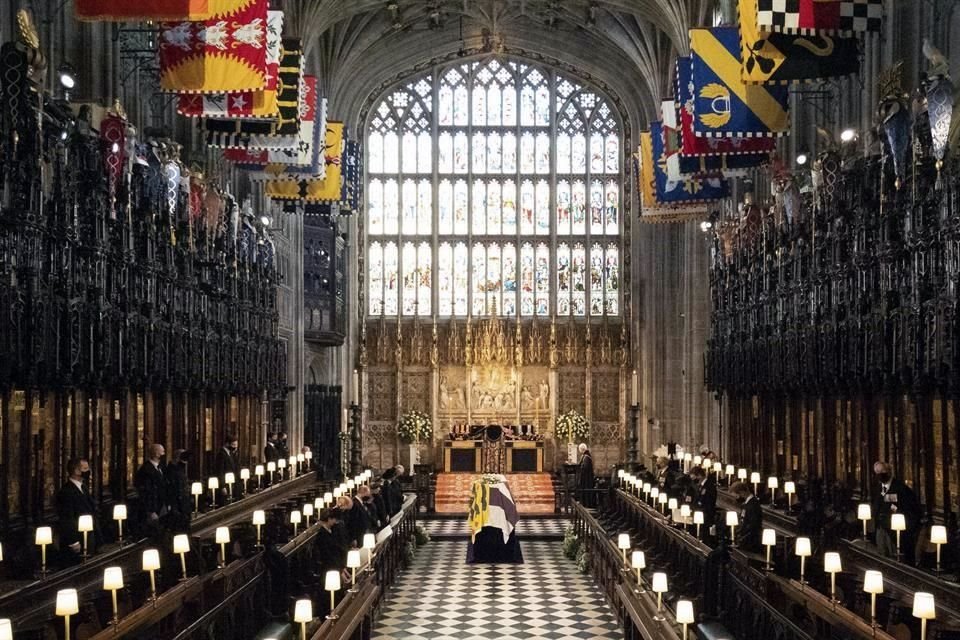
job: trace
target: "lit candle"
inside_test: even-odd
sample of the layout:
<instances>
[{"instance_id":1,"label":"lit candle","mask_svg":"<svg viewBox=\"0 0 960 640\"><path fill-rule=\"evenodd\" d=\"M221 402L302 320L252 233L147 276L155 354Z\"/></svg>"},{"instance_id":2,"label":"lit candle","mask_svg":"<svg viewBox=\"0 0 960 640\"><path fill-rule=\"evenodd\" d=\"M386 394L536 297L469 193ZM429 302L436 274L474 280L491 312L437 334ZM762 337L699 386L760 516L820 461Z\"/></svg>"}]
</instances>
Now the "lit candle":
<instances>
[{"instance_id":1,"label":"lit candle","mask_svg":"<svg viewBox=\"0 0 960 640\"><path fill-rule=\"evenodd\" d=\"M858 519L862 520L863 538L867 539L867 522L872 519L871 505L864 503L858 505Z\"/></svg>"},{"instance_id":2,"label":"lit candle","mask_svg":"<svg viewBox=\"0 0 960 640\"><path fill-rule=\"evenodd\" d=\"M632 373L632 385L631 404L636 407L639 403L639 393L638 374L635 368Z\"/></svg>"},{"instance_id":3,"label":"lit candle","mask_svg":"<svg viewBox=\"0 0 960 640\"><path fill-rule=\"evenodd\" d=\"M631 560L631 566L636 571L637 581L637 593L645 593L645 589L643 587L642 574L642 570L646 568L645 559L645 552L638 550L632 551Z\"/></svg>"},{"instance_id":4,"label":"lit candle","mask_svg":"<svg viewBox=\"0 0 960 640\"><path fill-rule=\"evenodd\" d=\"M117 595L117 591L124 587L123 573L121 567L117 566L104 568L103 589L111 592L113 615L112 624L116 627L119 622Z\"/></svg>"},{"instance_id":5,"label":"lit candle","mask_svg":"<svg viewBox=\"0 0 960 640\"><path fill-rule=\"evenodd\" d=\"M221 563L219 568L223 568L227 565L226 544L230 542L230 531L228 527L217 527L215 533L215 542L221 546Z\"/></svg>"},{"instance_id":6,"label":"lit candle","mask_svg":"<svg viewBox=\"0 0 960 640\"><path fill-rule=\"evenodd\" d=\"M232 472L226 472L224 477L224 481L226 489L227 501L230 502L233 494L233 486L235 483L235 474Z\"/></svg>"},{"instance_id":7,"label":"lit candle","mask_svg":"<svg viewBox=\"0 0 960 640\"><path fill-rule=\"evenodd\" d=\"M838 603L836 596L836 574L842 570L842 564L839 552L826 552L824 555L824 566L825 572L829 573L831 577L831 600L835 610Z\"/></svg>"},{"instance_id":8,"label":"lit candle","mask_svg":"<svg viewBox=\"0 0 960 640\"><path fill-rule=\"evenodd\" d=\"M127 508L125 504L116 504L113 508L113 519L117 522L118 528L118 542L119 546L123 547L123 521L127 519Z\"/></svg>"},{"instance_id":9,"label":"lit candle","mask_svg":"<svg viewBox=\"0 0 960 640\"><path fill-rule=\"evenodd\" d=\"M700 528L703 523L704 525L704 513L698 510L693 513L693 521L696 527L696 535L698 539L700 536Z\"/></svg>"},{"instance_id":10,"label":"lit candle","mask_svg":"<svg viewBox=\"0 0 960 640\"><path fill-rule=\"evenodd\" d=\"M155 579L155 572L160 569L160 561L158 549L145 549L142 554L142 570L148 572L150 576L151 592L150 599L155 605L157 598Z\"/></svg>"},{"instance_id":11,"label":"lit candle","mask_svg":"<svg viewBox=\"0 0 960 640\"><path fill-rule=\"evenodd\" d=\"M792 509L792 496L796 493L796 489L794 481L786 481L784 485L784 491L788 498L788 510Z\"/></svg>"},{"instance_id":12,"label":"lit candle","mask_svg":"<svg viewBox=\"0 0 960 640\"><path fill-rule=\"evenodd\" d=\"M735 529L739 524L739 517L737 512L733 511L726 511L726 523L730 530L730 537L732 546L736 546Z\"/></svg>"},{"instance_id":13,"label":"lit candle","mask_svg":"<svg viewBox=\"0 0 960 640\"><path fill-rule=\"evenodd\" d=\"M359 549L352 549L347 552L346 566L351 569L351 587L350 592L356 592L355 584L356 576L356 570L361 567L361 558Z\"/></svg>"},{"instance_id":14,"label":"lit candle","mask_svg":"<svg viewBox=\"0 0 960 640\"><path fill-rule=\"evenodd\" d=\"M754 490L754 495L759 495L758 486L761 480L760 472L752 472L750 477L750 481L753 486Z\"/></svg>"},{"instance_id":15,"label":"lit candle","mask_svg":"<svg viewBox=\"0 0 960 640\"><path fill-rule=\"evenodd\" d=\"M682 640L687 640L688 636L688 625L695 622L693 606L692 602L688 600L679 600L676 604L676 619L677 623L682 625Z\"/></svg>"},{"instance_id":16,"label":"lit candle","mask_svg":"<svg viewBox=\"0 0 960 640\"><path fill-rule=\"evenodd\" d=\"M216 501L215 494L219 487L219 479L216 477L209 477L208 480L208 488L210 492L211 496L211 508L215 505Z\"/></svg>"},{"instance_id":17,"label":"lit candle","mask_svg":"<svg viewBox=\"0 0 960 640\"><path fill-rule=\"evenodd\" d=\"M776 533L774 529L767 528L762 531L762 543L766 548L766 565L765 570L770 571L773 569L771 561L772 547L776 545Z\"/></svg>"},{"instance_id":18,"label":"lit candle","mask_svg":"<svg viewBox=\"0 0 960 640\"><path fill-rule=\"evenodd\" d=\"M174 536L173 543L173 553L180 555L182 574L181 580L187 580L187 569L185 557L186 554L189 550L189 537L185 534L178 534Z\"/></svg>"},{"instance_id":19,"label":"lit candle","mask_svg":"<svg viewBox=\"0 0 960 640\"><path fill-rule=\"evenodd\" d=\"M897 557L899 558L901 554L901 532L906 530L906 523L904 514L900 513L893 513L891 516L891 530L896 533L896 549Z\"/></svg>"},{"instance_id":20,"label":"lit candle","mask_svg":"<svg viewBox=\"0 0 960 640\"><path fill-rule=\"evenodd\" d=\"M297 472L297 460L296 456L290 456L288 460L288 467L290 470L291 477L295 477Z\"/></svg>"},{"instance_id":21,"label":"lit candle","mask_svg":"<svg viewBox=\"0 0 960 640\"><path fill-rule=\"evenodd\" d=\"M876 595L884 593L883 577L881 571L867 570L865 573L863 590L867 593L871 594L871 624L873 628L877 628L876 611Z\"/></svg>"},{"instance_id":22,"label":"lit candle","mask_svg":"<svg viewBox=\"0 0 960 640\"><path fill-rule=\"evenodd\" d=\"M329 619L336 619L338 616L334 613L335 609L335 593L341 588L340 575L339 571L331 570L326 573L325 578L325 588L330 594L330 614L326 617Z\"/></svg>"},{"instance_id":23,"label":"lit candle","mask_svg":"<svg viewBox=\"0 0 960 640\"><path fill-rule=\"evenodd\" d=\"M265 525L265 510L255 510L252 515L252 523L256 528L256 545L258 548L262 546L261 541L261 529L263 525Z\"/></svg>"},{"instance_id":24,"label":"lit candle","mask_svg":"<svg viewBox=\"0 0 960 640\"><path fill-rule=\"evenodd\" d=\"M305 519L305 528L310 528L310 518L314 513L314 505L311 503L305 503L302 508L302 512Z\"/></svg>"},{"instance_id":25,"label":"lit candle","mask_svg":"<svg viewBox=\"0 0 960 640\"><path fill-rule=\"evenodd\" d=\"M48 526L41 526L36 529L35 536L35 544L41 547L41 574L42 576L46 574L46 547L52 543L52 528Z\"/></svg>"},{"instance_id":26,"label":"lit candle","mask_svg":"<svg viewBox=\"0 0 960 640\"><path fill-rule=\"evenodd\" d=\"M629 550L631 545L630 540L629 534L625 533L621 533L618 537L618 548L621 550L625 569L629 569L629 566L627 562L627 550Z\"/></svg>"},{"instance_id":27,"label":"lit candle","mask_svg":"<svg viewBox=\"0 0 960 640\"><path fill-rule=\"evenodd\" d=\"M810 539L806 537L798 537L795 542L795 554L799 557L801 562L800 569L800 579L801 589L803 592L805 585L805 559L810 556L812 552Z\"/></svg>"},{"instance_id":28,"label":"lit candle","mask_svg":"<svg viewBox=\"0 0 960 640\"><path fill-rule=\"evenodd\" d=\"M357 369L353 369L353 385L352 392L351 396L353 404L357 405L359 404L358 399L359 389L360 385L359 380L359 373Z\"/></svg>"},{"instance_id":29,"label":"lit candle","mask_svg":"<svg viewBox=\"0 0 960 640\"><path fill-rule=\"evenodd\" d=\"M372 564L373 554L376 544L375 534L370 533L364 534L362 548L368 550L368 555L366 571L372 571Z\"/></svg>"},{"instance_id":30,"label":"lit candle","mask_svg":"<svg viewBox=\"0 0 960 640\"><path fill-rule=\"evenodd\" d=\"M277 468L276 462L272 461L267 463L267 470L269 474L269 482L272 486L274 480L273 479L273 475Z\"/></svg>"},{"instance_id":31,"label":"lit candle","mask_svg":"<svg viewBox=\"0 0 960 640\"><path fill-rule=\"evenodd\" d=\"M934 594L922 592L918 592L914 594L913 608L912 612L913 616L921 620L921 640L926 640L927 634L927 621L936 618Z\"/></svg>"},{"instance_id":32,"label":"lit candle","mask_svg":"<svg viewBox=\"0 0 960 640\"><path fill-rule=\"evenodd\" d=\"M242 494L240 495L245 495L247 492L247 483L250 477L250 472L249 468L242 468L240 471L240 478L243 483L242 490Z\"/></svg>"},{"instance_id":33,"label":"lit candle","mask_svg":"<svg viewBox=\"0 0 960 640\"><path fill-rule=\"evenodd\" d=\"M293 537L297 537L298 527L302 519L302 515L299 510L295 510L290 513L289 517L290 521L293 526Z\"/></svg>"},{"instance_id":34,"label":"lit candle","mask_svg":"<svg viewBox=\"0 0 960 640\"><path fill-rule=\"evenodd\" d=\"M732 482L735 475L735 466L729 463L726 467L725 472L726 478L729 486Z\"/></svg>"},{"instance_id":35,"label":"lit candle","mask_svg":"<svg viewBox=\"0 0 960 640\"><path fill-rule=\"evenodd\" d=\"M203 491L202 484L199 482L193 482L191 486L191 494L193 495L195 504L194 515L196 517L199 511L199 498Z\"/></svg>"},{"instance_id":36,"label":"lit candle","mask_svg":"<svg viewBox=\"0 0 960 640\"><path fill-rule=\"evenodd\" d=\"M13 640L13 635L12 624L10 619L0 619L0 640Z\"/></svg>"},{"instance_id":37,"label":"lit candle","mask_svg":"<svg viewBox=\"0 0 960 640\"><path fill-rule=\"evenodd\" d=\"M80 515L78 519L78 530L82 535L82 555L83 559L86 559L88 555L88 533L93 531L93 520L92 515Z\"/></svg>"},{"instance_id":38,"label":"lit candle","mask_svg":"<svg viewBox=\"0 0 960 640\"><path fill-rule=\"evenodd\" d=\"M300 624L301 630L301 639L306 640L306 625L313 620L312 600L307 599L296 600L294 614L294 622Z\"/></svg>"},{"instance_id":39,"label":"lit candle","mask_svg":"<svg viewBox=\"0 0 960 640\"><path fill-rule=\"evenodd\" d=\"M258 490L262 489L262 477L265 471L264 465L258 463L255 467L254 473L257 478L257 486Z\"/></svg>"},{"instance_id":40,"label":"lit candle","mask_svg":"<svg viewBox=\"0 0 960 640\"><path fill-rule=\"evenodd\" d=\"M662 594L668 591L667 576L665 572L657 572L653 574L652 589L657 595L657 614L653 620L662 621L665 619L662 615Z\"/></svg>"},{"instance_id":41,"label":"lit candle","mask_svg":"<svg viewBox=\"0 0 960 640\"><path fill-rule=\"evenodd\" d=\"M64 623L65 631L64 636L65 640L70 640L70 616L78 613L79 611L77 590L72 588L58 590L56 598L56 615L61 616L65 618Z\"/></svg>"},{"instance_id":42,"label":"lit candle","mask_svg":"<svg viewBox=\"0 0 960 640\"><path fill-rule=\"evenodd\" d=\"M936 571L938 578L941 571L941 545L946 544L948 539L947 534L946 527L942 525L933 525L931 528L930 538L931 542L936 546Z\"/></svg>"}]
</instances>

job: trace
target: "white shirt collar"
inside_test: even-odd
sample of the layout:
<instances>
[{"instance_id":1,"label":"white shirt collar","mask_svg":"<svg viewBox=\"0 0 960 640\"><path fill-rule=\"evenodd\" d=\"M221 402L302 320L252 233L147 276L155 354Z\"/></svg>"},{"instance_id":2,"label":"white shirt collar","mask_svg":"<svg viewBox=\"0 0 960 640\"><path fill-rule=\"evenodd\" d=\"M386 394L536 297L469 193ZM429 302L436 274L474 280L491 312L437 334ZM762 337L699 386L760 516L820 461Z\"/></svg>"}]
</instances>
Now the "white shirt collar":
<instances>
[{"instance_id":1,"label":"white shirt collar","mask_svg":"<svg viewBox=\"0 0 960 640\"><path fill-rule=\"evenodd\" d=\"M83 488L82 481L79 481L73 478L69 478L70 482L72 482L76 487L82 491L83 491Z\"/></svg>"}]
</instances>

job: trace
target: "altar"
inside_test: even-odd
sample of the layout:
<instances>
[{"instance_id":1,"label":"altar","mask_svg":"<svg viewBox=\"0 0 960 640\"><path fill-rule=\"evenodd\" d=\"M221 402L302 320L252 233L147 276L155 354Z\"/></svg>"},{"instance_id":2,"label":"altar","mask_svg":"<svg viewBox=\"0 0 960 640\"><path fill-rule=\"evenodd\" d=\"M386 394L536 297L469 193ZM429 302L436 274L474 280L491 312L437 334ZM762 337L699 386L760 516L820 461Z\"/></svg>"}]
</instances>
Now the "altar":
<instances>
[{"instance_id":1,"label":"altar","mask_svg":"<svg viewBox=\"0 0 960 640\"><path fill-rule=\"evenodd\" d=\"M544 440L534 433L531 425L472 425L468 431L452 432L448 438L443 441L443 473L542 473L544 466Z\"/></svg>"}]
</instances>

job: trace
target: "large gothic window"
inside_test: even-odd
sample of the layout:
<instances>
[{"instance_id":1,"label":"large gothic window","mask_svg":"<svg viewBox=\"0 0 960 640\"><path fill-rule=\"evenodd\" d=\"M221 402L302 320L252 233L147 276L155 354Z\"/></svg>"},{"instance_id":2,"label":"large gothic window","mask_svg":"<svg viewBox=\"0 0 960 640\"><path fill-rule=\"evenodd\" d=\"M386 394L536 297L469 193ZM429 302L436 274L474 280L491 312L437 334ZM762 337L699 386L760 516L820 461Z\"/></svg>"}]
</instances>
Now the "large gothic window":
<instances>
[{"instance_id":1,"label":"large gothic window","mask_svg":"<svg viewBox=\"0 0 960 640\"><path fill-rule=\"evenodd\" d=\"M622 172L620 126L606 98L580 82L548 68L500 57L439 67L392 90L380 98L369 115L367 134L367 254L369 315L508 316L595 316L620 314Z\"/></svg>"}]
</instances>

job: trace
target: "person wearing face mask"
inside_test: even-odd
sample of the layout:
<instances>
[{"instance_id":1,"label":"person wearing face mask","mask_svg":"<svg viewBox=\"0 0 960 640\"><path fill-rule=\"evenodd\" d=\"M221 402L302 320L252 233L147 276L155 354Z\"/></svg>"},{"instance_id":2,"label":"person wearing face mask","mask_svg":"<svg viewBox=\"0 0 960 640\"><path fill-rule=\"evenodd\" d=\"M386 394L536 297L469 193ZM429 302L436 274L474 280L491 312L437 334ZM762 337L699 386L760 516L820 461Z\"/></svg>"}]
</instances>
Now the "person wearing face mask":
<instances>
[{"instance_id":1,"label":"person wearing face mask","mask_svg":"<svg viewBox=\"0 0 960 640\"><path fill-rule=\"evenodd\" d=\"M732 491L741 507L739 515L739 526L736 531L736 544L742 551L747 552L759 553L762 549L762 508L759 500L754 494L749 484L745 482L738 482L732 486Z\"/></svg>"},{"instance_id":2,"label":"person wearing face mask","mask_svg":"<svg viewBox=\"0 0 960 640\"><path fill-rule=\"evenodd\" d=\"M227 497L227 487L224 481L225 474L229 472L234 474L235 481L233 485L233 495L231 499L238 497L240 488L239 473L240 468L237 451L238 447L238 437L234 434L228 434L225 439L224 444L217 452L214 467L216 476L219 478L220 485L218 501L221 504L225 504Z\"/></svg>"},{"instance_id":3,"label":"person wearing face mask","mask_svg":"<svg viewBox=\"0 0 960 640\"><path fill-rule=\"evenodd\" d=\"M188 531L193 506L190 491L190 485L188 473L189 452L183 449L176 449L171 463L167 465L165 475L167 486L171 516L170 521L170 529L175 532L184 532Z\"/></svg>"},{"instance_id":4,"label":"person wearing face mask","mask_svg":"<svg viewBox=\"0 0 960 640\"><path fill-rule=\"evenodd\" d=\"M920 526L922 511L915 492L901 479L893 477L893 468L888 462L878 461L872 466L877 481L874 488L872 509L876 530L876 543L880 552L885 556L892 557L896 556L896 535L891 529L891 515L900 512L905 517L906 529L901 535L901 551L905 562L912 564L915 535Z\"/></svg>"},{"instance_id":5,"label":"person wearing face mask","mask_svg":"<svg viewBox=\"0 0 960 640\"><path fill-rule=\"evenodd\" d=\"M167 494L164 470L161 466L165 451L163 444L155 443L146 448L148 458L138 470L134 477L134 483L137 490L139 505L140 523L147 535L155 535L159 530L160 518L167 514Z\"/></svg>"},{"instance_id":6,"label":"person wearing face mask","mask_svg":"<svg viewBox=\"0 0 960 640\"><path fill-rule=\"evenodd\" d=\"M94 522L94 533L88 534L89 554L95 546L99 531L99 525L97 517L97 506L90 492L88 479L90 470L89 463L85 458L75 458L69 460L67 464L68 479L58 492L56 497L57 527L58 541L64 562L69 565L80 563L82 554L81 535L78 530L79 515L92 515Z\"/></svg>"}]
</instances>

